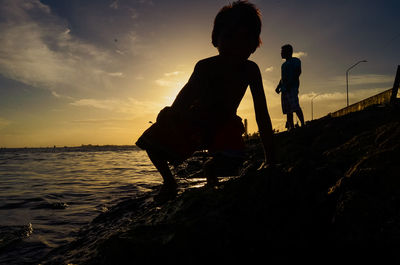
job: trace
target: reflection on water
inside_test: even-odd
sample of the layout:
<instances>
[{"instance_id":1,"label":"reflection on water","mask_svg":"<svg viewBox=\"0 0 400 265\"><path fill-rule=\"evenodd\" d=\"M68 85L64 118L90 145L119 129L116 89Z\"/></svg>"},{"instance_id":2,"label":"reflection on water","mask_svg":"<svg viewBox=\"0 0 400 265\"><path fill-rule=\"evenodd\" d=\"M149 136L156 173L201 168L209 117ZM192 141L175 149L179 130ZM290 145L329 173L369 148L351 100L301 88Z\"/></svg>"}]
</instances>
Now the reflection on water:
<instances>
[{"instance_id":1,"label":"reflection on water","mask_svg":"<svg viewBox=\"0 0 400 265\"><path fill-rule=\"evenodd\" d=\"M109 207L126 198L131 198L152 190L161 183L161 179L144 152L133 147L121 149L98 151L94 150L54 149L28 149L0 150L0 264L15 264L31 261L55 247L73 240L74 236L81 227L87 224L100 213L106 211Z\"/></svg>"}]
</instances>

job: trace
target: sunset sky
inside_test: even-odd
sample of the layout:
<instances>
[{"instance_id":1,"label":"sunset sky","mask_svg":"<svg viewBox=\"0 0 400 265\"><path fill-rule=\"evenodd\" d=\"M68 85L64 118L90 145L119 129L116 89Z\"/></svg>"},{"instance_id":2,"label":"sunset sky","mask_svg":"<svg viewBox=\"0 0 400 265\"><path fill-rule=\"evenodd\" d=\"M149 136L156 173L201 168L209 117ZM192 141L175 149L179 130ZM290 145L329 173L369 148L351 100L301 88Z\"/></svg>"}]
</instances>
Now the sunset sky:
<instances>
[{"instance_id":1,"label":"sunset sky","mask_svg":"<svg viewBox=\"0 0 400 265\"><path fill-rule=\"evenodd\" d=\"M143 131L154 121L159 110L173 101L177 93L187 81L197 61L217 54L217 50L211 45L211 34L214 18L220 8L231 1L219 0L128 0L109 1L45 0L0 0L0 147L76 146L83 144L133 144ZM300 78L300 101L306 120L311 120L311 98L318 95L314 100L314 119L346 106L346 70L357 61L366 60L350 71L349 88L350 104L390 88L393 84L396 69L400 62L400 1L354 0L321 1L305 0L278 1L258 0L252 2L261 10L263 25L261 36L263 44L250 58L258 64L262 73L268 106L274 128L283 130L286 117L281 113L280 98L274 90L280 78L280 47L288 42L293 45L296 56L302 60L303 73ZM237 113L242 117L248 119L250 132L257 131L251 97L248 91Z\"/></svg>"}]
</instances>

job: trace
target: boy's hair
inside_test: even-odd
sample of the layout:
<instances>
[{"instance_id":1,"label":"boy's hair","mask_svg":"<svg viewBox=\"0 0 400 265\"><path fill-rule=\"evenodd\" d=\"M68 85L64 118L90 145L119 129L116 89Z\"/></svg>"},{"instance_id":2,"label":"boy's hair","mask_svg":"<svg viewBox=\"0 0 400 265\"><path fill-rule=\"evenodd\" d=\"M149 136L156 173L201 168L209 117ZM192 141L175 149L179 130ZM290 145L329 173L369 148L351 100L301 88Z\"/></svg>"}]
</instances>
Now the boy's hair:
<instances>
[{"instance_id":1,"label":"boy's hair","mask_svg":"<svg viewBox=\"0 0 400 265\"><path fill-rule=\"evenodd\" d=\"M214 25L212 33L212 43L214 47L218 47L218 39L224 35L228 35L235 31L241 26L247 27L253 38L254 44L253 52L260 46L261 42L260 36L261 30L261 15L259 10L251 3L244 1L239 0L223 7L218 13L214 21Z\"/></svg>"},{"instance_id":2,"label":"boy's hair","mask_svg":"<svg viewBox=\"0 0 400 265\"><path fill-rule=\"evenodd\" d=\"M282 46L281 49L288 52L292 55L293 53L293 48L290 44L286 44Z\"/></svg>"}]
</instances>

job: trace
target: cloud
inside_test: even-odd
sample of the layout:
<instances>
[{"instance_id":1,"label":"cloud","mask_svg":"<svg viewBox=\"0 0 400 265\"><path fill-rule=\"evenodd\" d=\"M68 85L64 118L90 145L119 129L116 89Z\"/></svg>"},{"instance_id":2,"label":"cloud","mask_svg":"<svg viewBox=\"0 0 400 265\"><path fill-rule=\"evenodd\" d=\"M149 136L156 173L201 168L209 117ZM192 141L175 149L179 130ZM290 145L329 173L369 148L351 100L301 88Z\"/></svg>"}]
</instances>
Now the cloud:
<instances>
[{"instance_id":1,"label":"cloud","mask_svg":"<svg viewBox=\"0 0 400 265\"><path fill-rule=\"evenodd\" d=\"M129 9L131 13L131 18L135 20L136 19L139 17L139 14L136 9L130 8Z\"/></svg>"},{"instance_id":2,"label":"cloud","mask_svg":"<svg viewBox=\"0 0 400 265\"><path fill-rule=\"evenodd\" d=\"M272 66L268 67L265 69L265 72L272 72L274 69L274 67Z\"/></svg>"},{"instance_id":3,"label":"cloud","mask_svg":"<svg viewBox=\"0 0 400 265\"><path fill-rule=\"evenodd\" d=\"M165 73L164 72L164 76L168 77L172 76L176 76L183 73L182 71L173 71L175 72Z\"/></svg>"},{"instance_id":4,"label":"cloud","mask_svg":"<svg viewBox=\"0 0 400 265\"><path fill-rule=\"evenodd\" d=\"M68 121L68 123L88 124L93 124L108 125L116 123L125 122L132 122L136 119L129 118L125 118L127 119L88 119L76 120Z\"/></svg>"},{"instance_id":5,"label":"cloud","mask_svg":"<svg viewBox=\"0 0 400 265\"><path fill-rule=\"evenodd\" d=\"M79 99L74 101L69 104L77 107L89 107L99 109L106 110L119 113L125 113L133 115L138 116L145 114L153 114L158 112L163 106L159 103L148 101L140 101L133 98L123 99L125 100L117 99L95 99L88 98L84 99Z\"/></svg>"},{"instance_id":6,"label":"cloud","mask_svg":"<svg viewBox=\"0 0 400 265\"><path fill-rule=\"evenodd\" d=\"M116 73L108 73L109 76L116 77L123 77L124 76L123 73L119 72L114 72Z\"/></svg>"},{"instance_id":7,"label":"cloud","mask_svg":"<svg viewBox=\"0 0 400 265\"><path fill-rule=\"evenodd\" d=\"M119 7L118 0L116 0L112 2L109 6L112 10L113 9L117 10Z\"/></svg>"},{"instance_id":8,"label":"cloud","mask_svg":"<svg viewBox=\"0 0 400 265\"><path fill-rule=\"evenodd\" d=\"M107 100L89 99L80 99L70 103L70 104L74 106L83 106L96 108L100 109L111 110L116 110L120 109L122 101L121 103L120 100L113 100L105 99Z\"/></svg>"},{"instance_id":9,"label":"cloud","mask_svg":"<svg viewBox=\"0 0 400 265\"><path fill-rule=\"evenodd\" d=\"M293 57L301 58L302 57L306 57L308 54L306 52L300 51L299 52L295 52L293 53Z\"/></svg>"},{"instance_id":10,"label":"cloud","mask_svg":"<svg viewBox=\"0 0 400 265\"><path fill-rule=\"evenodd\" d=\"M53 91L51 92L53 96L57 98L61 98L62 96L57 93L58 92Z\"/></svg>"},{"instance_id":11,"label":"cloud","mask_svg":"<svg viewBox=\"0 0 400 265\"><path fill-rule=\"evenodd\" d=\"M178 87L180 88L184 86L184 85L187 81L187 79L185 75L184 76L185 72L181 71L176 71L172 72L164 73L162 78L155 80L156 84L163 87Z\"/></svg>"},{"instance_id":12,"label":"cloud","mask_svg":"<svg viewBox=\"0 0 400 265\"><path fill-rule=\"evenodd\" d=\"M60 99L64 99L73 100L73 98L69 96L60 94L55 91L51 91L51 94L56 98Z\"/></svg>"},{"instance_id":13,"label":"cloud","mask_svg":"<svg viewBox=\"0 0 400 265\"><path fill-rule=\"evenodd\" d=\"M155 81L159 86L168 87L169 87L175 84L173 81L164 79L157 79L159 80L155 80Z\"/></svg>"},{"instance_id":14,"label":"cloud","mask_svg":"<svg viewBox=\"0 0 400 265\"><path fill-rule=\"evenodd\" d=\"M394 81L394 77L389 75L366 74L362 75L354 75L350 73L349 76L349 82L353 85L375 84L377 84L390 83ZM346 82L345 76L344 75L342 76L338 76L333 78L331 81L338 84L345 84Z\"/></svg>"},{"instance_id":15,"label":"cloud","mask_svg":"<svg viewBox=\"0 0 400 265\"><path fill-rule=\"evenodd\" d=\"M139 0L138 2L141 4L145 4L149 5L154 6L154 2L151 0Z\"/></svg>"},{"instance_id":16,"label":"cloud","mask_svg":"<svg viewBox=\"0 0 400 265\"><path fill-rule=\"evenodd\" d=\"M124 5L120 6L120 4L118 0L113 0L109 6L109 7L114 10L124 10L124 9L129 11L130 15L130 17L134 20L138 18L139 16L139 14L137 10L131 7Z\"/></svg>"},{"instance_id":17,"label":"cloud","mask_svg":"<svg viewBox=\"0 0 400 265\"><path fill-rule=\"evenodd\" d=\"M115 73L111 71L107 71L103 68L113 69L114 59L107 51L85 42L71 35L71 30L64 25L68 23L51 13L49 7L36 0L23 1L19 0L6 0L1 3L0 15L2 19L0 23L0 73L6 77L32 86L66 93L72 90L78 90L103 89L108 87Z\"/></svg>"},{"instance_id":18,"label":"cloud","mask_svg":"<svg viewBox=\"0 0 400 265\"><path fill-rule=\"evenodd\" d=\"M145 44L145 41L141 36L136 30L132 30L132 28L130 28L125 31L123 31L122 36L114 43L116 50L115 48L114 52L120 55L123 55L125 59L128 55L131 56L141 56L139 57L147 56L151 50L147 44ZM136 18L138 15L138 13L136 13Z\"/></svg>"}]
</instances>

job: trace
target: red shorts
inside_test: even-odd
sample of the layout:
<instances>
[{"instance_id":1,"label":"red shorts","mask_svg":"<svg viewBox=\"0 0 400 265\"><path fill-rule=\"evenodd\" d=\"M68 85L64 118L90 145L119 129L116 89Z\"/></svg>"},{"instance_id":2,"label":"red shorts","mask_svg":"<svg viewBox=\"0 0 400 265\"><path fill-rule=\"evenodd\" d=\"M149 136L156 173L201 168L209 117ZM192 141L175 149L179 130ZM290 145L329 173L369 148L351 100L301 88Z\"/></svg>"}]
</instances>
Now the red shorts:
<instances>
[{"instance_id":1,"label":"red shorts","mask_svg":"<svg viewBox=\"0 0 400 265\"><path fill-rule=\"evenodd\" d=\"M207 122L208 119L200 121L181 117L172 111L170 107L165 107L159 114L155 123L143 133L135 144L142 149L156 152L170 162L174 164L179 164L189 157L197 150L207 150L212 153L223 151L244 151L244 142L242 136L244 132L244 127L239 116L234 116L223 121L213 122Z\"/></svg>"}]
</instances>

